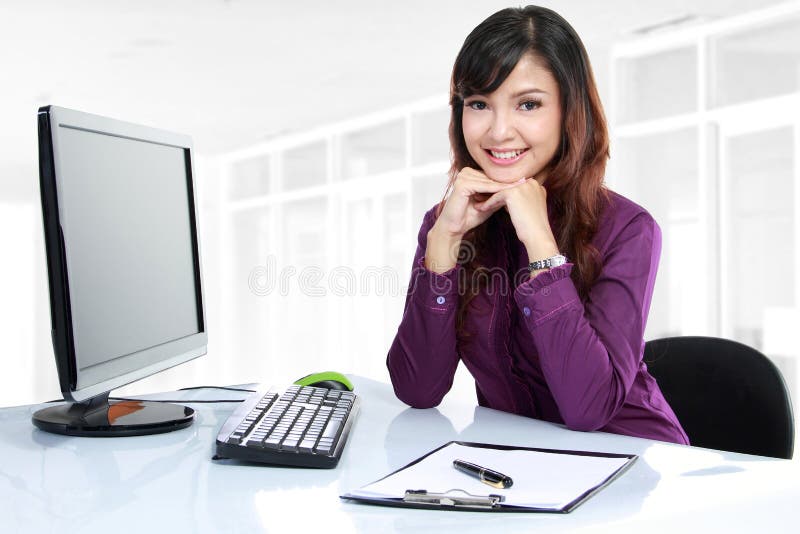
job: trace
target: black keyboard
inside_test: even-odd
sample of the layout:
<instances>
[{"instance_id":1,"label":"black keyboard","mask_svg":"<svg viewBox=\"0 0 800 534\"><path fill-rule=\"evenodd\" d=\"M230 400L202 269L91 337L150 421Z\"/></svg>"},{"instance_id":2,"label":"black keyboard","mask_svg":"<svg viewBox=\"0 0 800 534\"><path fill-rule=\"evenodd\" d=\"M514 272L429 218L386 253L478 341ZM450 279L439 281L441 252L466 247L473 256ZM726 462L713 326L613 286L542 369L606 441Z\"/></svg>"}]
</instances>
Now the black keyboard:
<instances>
[{"instance_id":1,"label":"black keyboard","mask_svg":"<svg viewBox=\"0 0 800 534\"><path fill-rule=\"evenodd\" d=\"M359 399L353 392L293 385L282 394L266 389L260 389L245 400L228 418L217 435L215 460L226 458L271 464L321 468L332 468L336 466L340 458L358 409Z\"/></svg>"}]
</instances>

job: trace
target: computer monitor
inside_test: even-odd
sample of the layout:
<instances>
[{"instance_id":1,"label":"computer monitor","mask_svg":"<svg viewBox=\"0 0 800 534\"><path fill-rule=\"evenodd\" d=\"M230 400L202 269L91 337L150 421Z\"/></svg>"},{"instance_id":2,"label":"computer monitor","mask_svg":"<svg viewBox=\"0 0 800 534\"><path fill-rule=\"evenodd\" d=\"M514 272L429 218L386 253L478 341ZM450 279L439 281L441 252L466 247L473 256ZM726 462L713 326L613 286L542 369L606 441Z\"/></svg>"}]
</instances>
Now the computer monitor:
<instances>
[{"instance_id":1,"label":"computer monitor","mask_svg":"<svg viewBox=\"0 0 800 534\"><path fill-rule=\"evenodd\" d=\"M38 111L40 182L49 285L52 336L57 372L65 402L34 413L32 422L42 430L68 435L113 436L160 433L190 426L195 415L191 408L173 404L109 399L109 391L206 354L207 343L193 181L192 142L188 136L49 105Z\"/></svg>"}]
</instances>

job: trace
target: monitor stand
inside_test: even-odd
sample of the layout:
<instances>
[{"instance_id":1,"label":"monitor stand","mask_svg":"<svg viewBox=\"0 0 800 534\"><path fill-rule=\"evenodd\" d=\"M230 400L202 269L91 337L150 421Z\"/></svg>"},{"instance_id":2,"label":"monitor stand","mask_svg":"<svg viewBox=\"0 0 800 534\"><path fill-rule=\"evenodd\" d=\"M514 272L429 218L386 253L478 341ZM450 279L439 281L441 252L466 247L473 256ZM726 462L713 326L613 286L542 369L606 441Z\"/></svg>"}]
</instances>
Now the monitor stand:
<instances>
[{"instance_id":1,"label":"monitor stand","mask_svg":"<svg viewBox=\"0 0 800 534\"><path fill-rule=\"evenodd\" d=\"M104 437L144 435L163 433L184 428L192 424L194 417L194 409L176 404L133 400L109 400L109 393L105 393L81 403L67 403L45 408L34 413L32 419L34 425L44 431L73 436Z\"/></svg>"}]
</instances>

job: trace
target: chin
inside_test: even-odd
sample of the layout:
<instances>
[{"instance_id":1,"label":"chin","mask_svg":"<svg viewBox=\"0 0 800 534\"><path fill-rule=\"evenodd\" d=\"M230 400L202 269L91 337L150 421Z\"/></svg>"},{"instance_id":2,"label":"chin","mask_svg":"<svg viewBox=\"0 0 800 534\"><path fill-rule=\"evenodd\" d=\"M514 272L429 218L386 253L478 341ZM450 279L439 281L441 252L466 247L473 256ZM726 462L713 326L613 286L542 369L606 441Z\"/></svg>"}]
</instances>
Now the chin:
<instances>
[{"instance_id":1,"label":"chin","mask_svg":"<svg viewBox=\"0 0 800 534\"><path fill-rule=\"evenodd\" d=\"M519 181L523 176L515 173L501 172L494 172L490 171L484 171L487 177L494 181L499 183L510 184Z\"/></svg>"},{"instance_id":2,"label":"chin","mask_svg":"<svg viewBox=\"0 0 800 534\"><path fill-rule=\"evenodd\" d=\"M522 178L531 178L536 172L530 168L518 167L499 168L490 164L484 167L483 170L487 177L496 182L503 183L513 183L518 181Z\"/></svg>"}]
</instances>

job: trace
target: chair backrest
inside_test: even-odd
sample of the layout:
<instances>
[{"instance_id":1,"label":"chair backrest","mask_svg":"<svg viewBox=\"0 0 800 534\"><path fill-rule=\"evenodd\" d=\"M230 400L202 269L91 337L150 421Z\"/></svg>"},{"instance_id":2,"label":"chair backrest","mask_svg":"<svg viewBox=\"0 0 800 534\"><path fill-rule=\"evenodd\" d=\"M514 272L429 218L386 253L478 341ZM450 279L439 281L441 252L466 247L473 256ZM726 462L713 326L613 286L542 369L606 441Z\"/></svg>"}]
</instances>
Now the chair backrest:
<instances>
[{"instance_id":1,"label":"chair backrest","mask_svg":"<svg viewBox=\"0 0 800 534\"><path fill-rule=\"evenodd\" d=\"M644 359L650 373L655 379L694 446L781 458L792 458L794 441L794 421L790 397L781 373L769 359L757 350L737 342L725 339L705 337L673 337L648 341L645 345Z\"/></svg>"}]
</instances>

